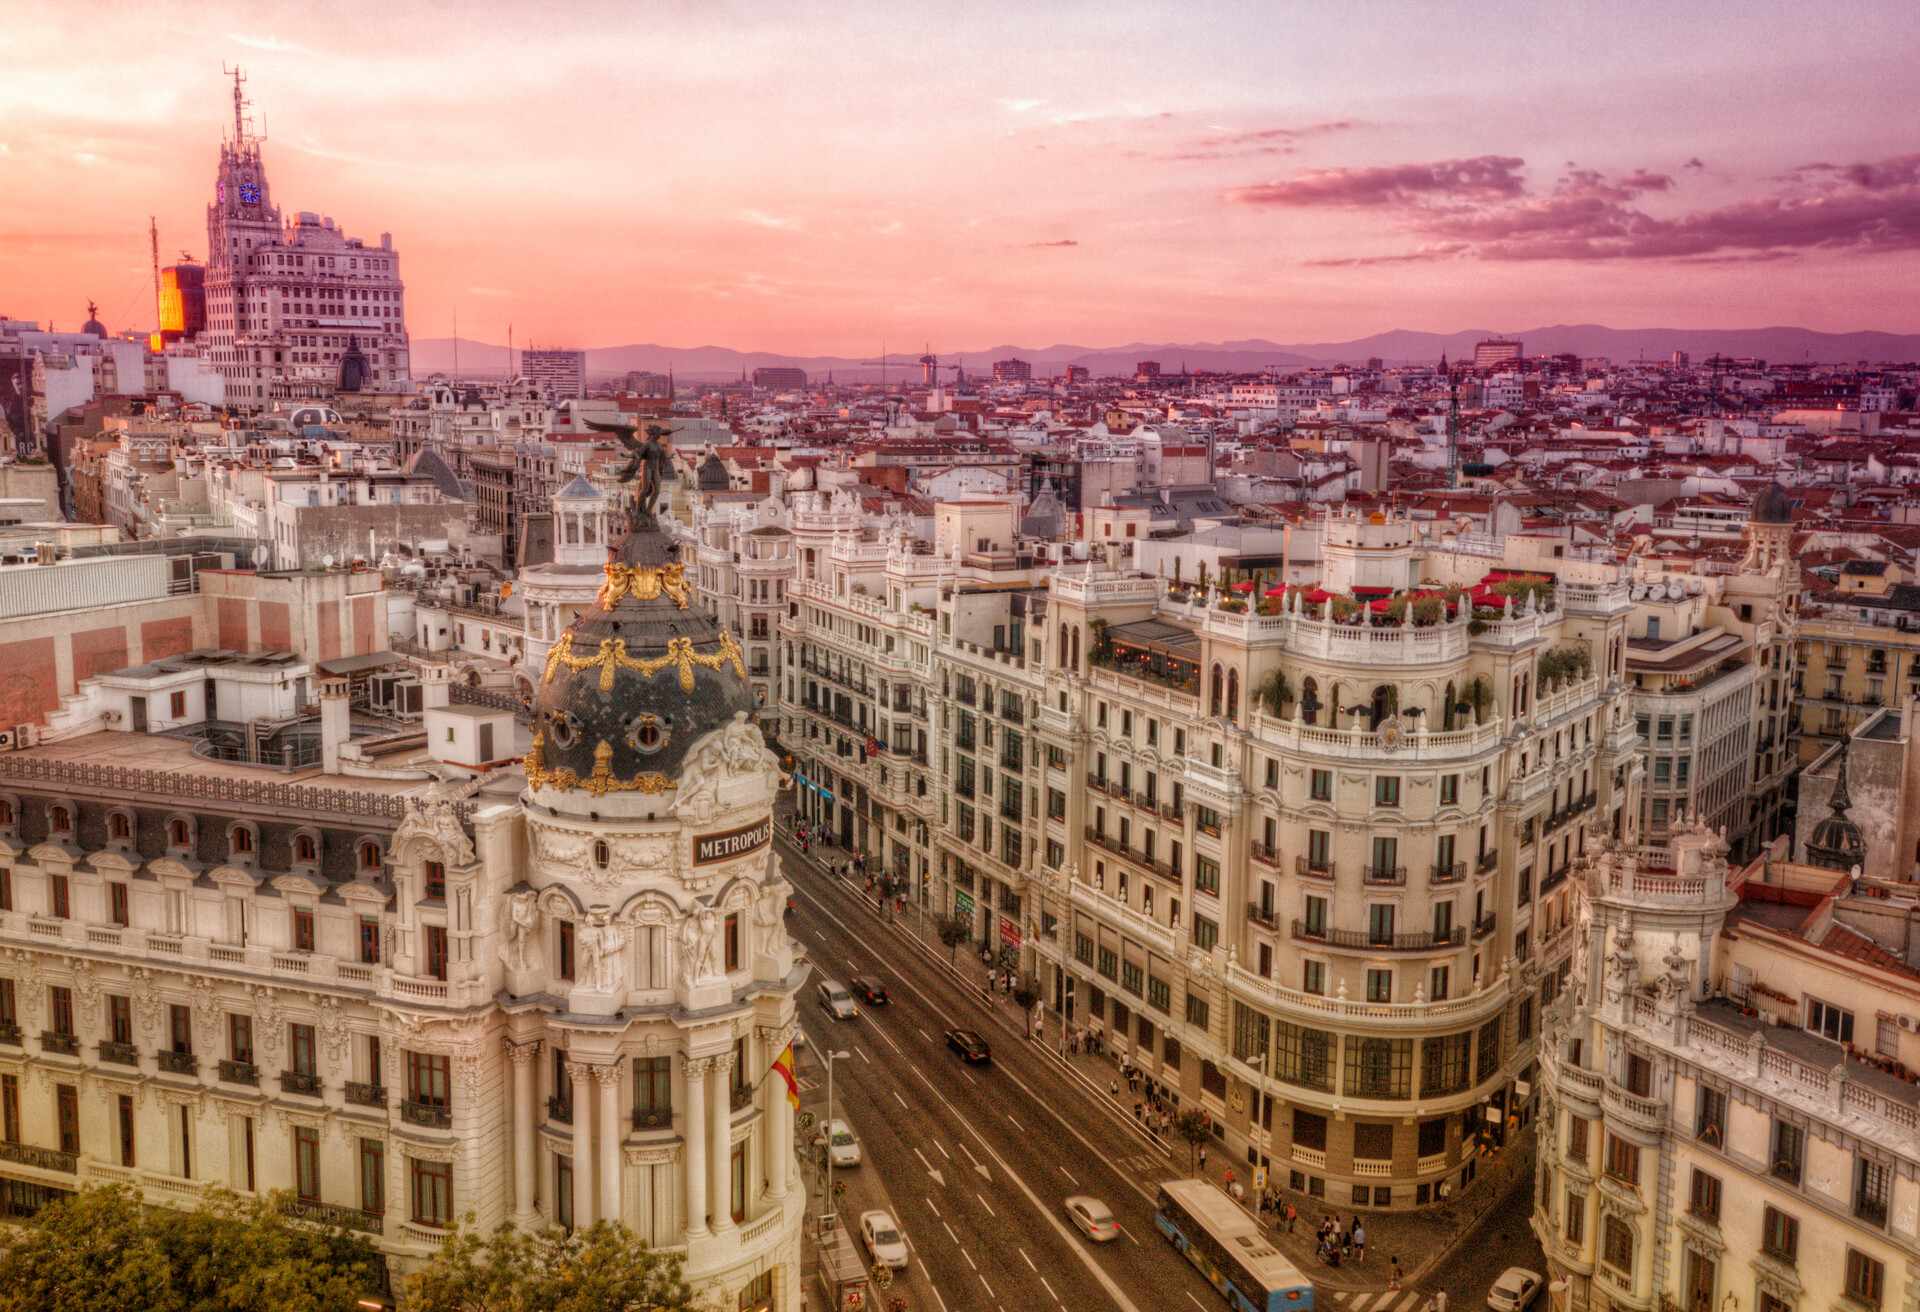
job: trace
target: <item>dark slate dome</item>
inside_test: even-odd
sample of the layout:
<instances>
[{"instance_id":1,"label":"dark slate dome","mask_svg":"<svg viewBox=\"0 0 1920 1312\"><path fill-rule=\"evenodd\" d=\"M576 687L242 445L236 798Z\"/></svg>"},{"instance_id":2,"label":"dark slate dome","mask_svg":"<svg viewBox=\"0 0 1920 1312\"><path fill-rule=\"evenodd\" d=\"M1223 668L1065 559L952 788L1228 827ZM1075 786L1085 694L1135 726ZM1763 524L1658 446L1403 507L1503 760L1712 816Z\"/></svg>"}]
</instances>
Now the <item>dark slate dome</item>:
<instances>
[{"instance_id":1,"label":"dark slate dome","mask_svg":"<svg viewBox=\"0 0 1920 1312\"><path fill-rule=\"evenodd\" d=\"M1836 777L1829 803L1831 814L1817 822L1808 838L1807 855L1810 864L1844 873L1865 865L1866 857L1865 839L1859 827L1849 816L1850 798L1848 783L1848 746L1843 744L1837 765Z\"/></svg>"},{"instance_id":2,"label":"dark slate dome","mask_svg":"<svg viewBox=\"0 0 1920 1312\"><path fill-rule=\"evenodd\" d=\"M643 518L609 563L598 599L563 632L549 656L535 699L534 742L526 763L528 781L538 788L598 797L621 792L669 793L690 748L705 734L729 723L737 712L751 713L755 704L740 645L702 611L671 543L650 518Z\"/></svg>"},{"instance_id":3,"label":"dark slate dome","mask_svg":"<svg viewBox=\"0 0 1920 1312\"><path fill-rule=\"evenodd\" d=\"M729 476L725 465L715 452L710 451L698 468L697 473L697 489L702 492L726 491L729 487Z\"/></svg>"},{"instance_id":4,"label":"dark slate dome","mask_svg":"<svg viewBox=\"0 0 1920 1312\"><path fill-rule=\"evenodd\" d=\"M1750 509L1750 521L1755 523L1772 524L1791 524L1793 501L1784 487L1775 481L1754 496Z\"/></svg>"}]
</instances>

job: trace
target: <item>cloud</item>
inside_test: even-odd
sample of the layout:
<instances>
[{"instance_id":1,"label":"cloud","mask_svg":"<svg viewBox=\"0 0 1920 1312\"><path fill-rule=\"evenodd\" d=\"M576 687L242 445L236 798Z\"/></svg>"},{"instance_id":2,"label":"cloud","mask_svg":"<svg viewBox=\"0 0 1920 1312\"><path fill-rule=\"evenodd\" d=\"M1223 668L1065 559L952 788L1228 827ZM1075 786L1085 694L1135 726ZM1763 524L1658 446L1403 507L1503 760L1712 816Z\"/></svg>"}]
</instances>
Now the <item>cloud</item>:
<instances>
[{"instance_id":1,"label":"cloud","mask_svg":"<svg viewBox=\"0 0 1920 1312\"><path fill-rule=\"evenodd\" d=\"M1191 139L1164 151L1131 150L1128 154L1135 158L1176 162L1206 161L1294 154L1299 143L1313 138L1351 131L1364 125L1353 119L1339 119L1294 126L1275 126L1237 130L1216 124L1208 124L1207 135Z\"/></svg>"},{"instance_id":2,"label":"cloud","mask_svg":"<svg viewBox=\"0 0 1920 1312\"><path fill-rule=\"evenodd\" d=\"M1024 114L1041 107L1048 103L1043 99L1031 98L1003 98L998 99L996 103L1011 113Z\"/></svg>"},{"instance_id":3,"label":"cloud","mask_svg":"<svg viewBox=\"0 0 1920 1312\"><path fill-rule=\"evenodd\" d=\"M1648 211L1645 199L1670 197L1677 188L1672 177L1640 168L1617 177L1571 166L1548 192L1479 195L1458 191L1411 189L1399 181L1366 179L1344 191L1319 184L1317 174L1274 186L1295 187L1311 181L1305 199L1271 198L1267 204L1395 204L1401 227L1425 240L1420 248L1401 254L1325 258L1311 262L1320 267L1363 267L1455 257L1510 264L1554 260L1600 262L1664 260L1700 264L1772 262L1815 252L1875 253L1920 250L1920 154L1843 165L1821 162L1802 166L1772 180L1772 191L1730 204L1673 215ZM1327 194L1366 197L1392 195L1393 201L1325 200Z\"/></svg>"},{"instance_id":4,"label":"cloud","mask_svg":"<svg viewBox=\"0 0 1920 1312\"><path fill-rule=\"evenodd\" d=\"M1704 171L1706 167L1705 163L1697 156L1689 158L1683 166L1683 169L1691 171Z\"/></svg>"},{"instance_id":5,"label":"cloud","mask_svg":"<svg viewBox=\"0 0 1920 1312\"><path fill-rule=\"evenodd\" d=\"M896 219L883 224L876 226L871 230L877 235L884 236L895 236L902 232L905 226L903 221Z\"/></svg>"},{"instance_id":6,"label":"cloud","mask_svg":"<svg viewBox=\"0 0 1920 1312\"><path fill-rule=\"evenodd\" d=\"M1330 207L1367 208L1413 205L1432 200L1477 201L1510 199L1523 195L1522 158L1488 156L1381 167L1320 169L1303 172L1285 181L1261 183L1228 190L1226 199L1235 204L1299 208Z\"/></svg>"},{"instance_id":7,"label":"cloud","mask_svg":"<svg viewBox=\"0 0 1920 1312\"><path fill-rule=\"evenodd\" d=\"M775 215L755 209L747 209L738 214L740 221L768 229L787 231L797 230L803 226L801 220L788 216Z\"/></svg>"},{"instance_id":8,"label":"cloud","mask_svg":"<svg viewBox=\"0 0 1920 1312\"><path fill-rule=\"evenodd\" d=\"M1076 239L1060 239L1048 241L1038 241L1027 243L1029 249L1053 249L1078 247L1081 243Z\"/></svg>"},{"instance_id":9,"label":"cloud","mask_svg":"<svg viewBox=\"0 0 1920 1312\"><path fill-rule=\"evenodd\" d=\"M229 32L225 35L229 41L249 49L270 53L289 53L310 54L315 53L308 48L295 43L286 41L271 35L255 35L233 32Z\"/></svg>"}]
</instances>

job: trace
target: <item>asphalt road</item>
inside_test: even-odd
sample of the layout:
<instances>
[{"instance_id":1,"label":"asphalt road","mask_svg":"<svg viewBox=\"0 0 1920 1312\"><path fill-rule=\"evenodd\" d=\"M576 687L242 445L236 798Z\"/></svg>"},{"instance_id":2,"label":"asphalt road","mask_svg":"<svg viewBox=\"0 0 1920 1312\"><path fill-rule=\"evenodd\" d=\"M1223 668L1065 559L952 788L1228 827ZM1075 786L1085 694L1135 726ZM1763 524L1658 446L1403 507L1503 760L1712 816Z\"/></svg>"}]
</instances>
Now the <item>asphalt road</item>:
<instances>
[{"instance_id":1,"label":"asphalt road","mask_svg":"<svg viewBox=\"0 0 1920 1312\"><path fill-rule=\"evenodd\" d=\"M819 969L844 982L851 973L876 973L887 984L892 1002L837 1023L815 1002L811 979L799 1007L808 1042L800 1060L804 1107L826 1120L825 1053L847 1051L834 1070L834 1108L862 1141L865 1163L834 1175L849 1185L839 1209L851 1233L867 1207L889 1207L912 1249L912 1264L889 1295L903 1295L914 1312L968 1309L1151 1312L1188 1307L1214 1312L1225 1302L1152 1228L1152 1183L1185 1172L1125 1117L1072 1082L1051 1057L973 1002L966 985L881 923L851 887L793 862L797 909L787 924ZM1065 1219L1062 1200L1078 1192L1105 1200L1124 1230L1121 1239L1092 1245ZM943 1031L954 1026L977 1029L993 1047L992 1065L968 1068L946 1048Z\"/></svg>"}]
</instances>

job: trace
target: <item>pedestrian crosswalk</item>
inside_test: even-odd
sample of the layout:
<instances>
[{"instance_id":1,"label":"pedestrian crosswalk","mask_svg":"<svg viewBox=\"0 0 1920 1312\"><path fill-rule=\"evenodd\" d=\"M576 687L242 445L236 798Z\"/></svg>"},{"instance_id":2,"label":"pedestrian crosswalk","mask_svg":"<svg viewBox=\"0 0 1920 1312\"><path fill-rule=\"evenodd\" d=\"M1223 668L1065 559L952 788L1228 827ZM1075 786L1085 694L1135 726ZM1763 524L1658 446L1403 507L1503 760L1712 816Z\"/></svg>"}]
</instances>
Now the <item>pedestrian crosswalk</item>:
<instances>
[{"instance_id":1,"label":"pedestrian crosswalk","mask_svg":"<svg viewBox=\"0 0 1920 1312\"><path fill-rule=\"evenodd\" d=\"M1398 1291L1377 1290L1359 1291L1331 1291L1333 1300L1346 1312L1417 1312L1429 1296L1411 1288Z\"/></svg>"}]
</instances>

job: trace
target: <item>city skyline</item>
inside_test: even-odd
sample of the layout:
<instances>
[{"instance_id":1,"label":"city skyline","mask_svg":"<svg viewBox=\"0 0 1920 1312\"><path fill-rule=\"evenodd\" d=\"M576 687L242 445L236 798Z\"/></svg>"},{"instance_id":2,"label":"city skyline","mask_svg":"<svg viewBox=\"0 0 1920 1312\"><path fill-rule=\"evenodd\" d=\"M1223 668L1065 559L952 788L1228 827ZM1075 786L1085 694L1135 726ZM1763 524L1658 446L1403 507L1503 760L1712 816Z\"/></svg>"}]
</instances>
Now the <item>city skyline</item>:
<instances>
[{"instance_id":1,"label":"city skyline","mask_svg":"<svg viewBox=\"0 0 1920 1312\"><path fill-rule=\"evenodd\" d=\"M276 190L370 241L386 230L410 251L408 330L422 338L462 335L573 347L653 340L860 357L921 342L1342 339L1379 331L1567 321L1910 331L1920 325L1902 295L1920 253L1920 156L1903 150L1915 92L1899 77L1917 42L1893 5L1856 4L1842 20L1779 4L1681 16L1643 7L1577 10L1542 28L1502 5L1379 12L1363 28L1316 9L1275 27L1253 9L1215 8L1203 23L1132 7L1074 8L960 24L867 10L822 21L749 10L652 16L644 30L579 7L544 23L536 44L510 24L385 15L381 49L368 52L292 6L117 11L106 25L55 16L10 34L24 74L0 93L0 182L16 200L0 229L4 312L74 327L90 294L113 329L151 326L147 214L158 215L163 257L198 248L230 100L220 64L244 64ZM57 56L79 42L96 52L83 66ZM1417 11L1421 46L1385 35L1407 30ZM1470 67L1487 85L1459 91Z\"/></svg>"}]
</instances>

